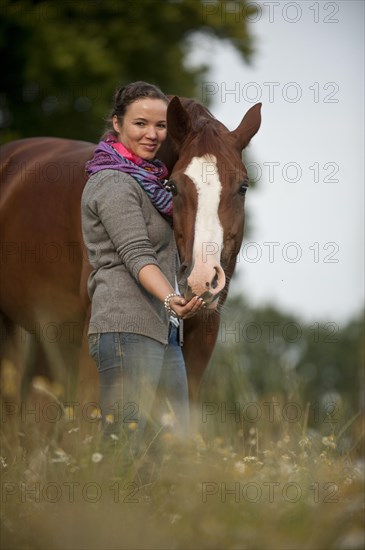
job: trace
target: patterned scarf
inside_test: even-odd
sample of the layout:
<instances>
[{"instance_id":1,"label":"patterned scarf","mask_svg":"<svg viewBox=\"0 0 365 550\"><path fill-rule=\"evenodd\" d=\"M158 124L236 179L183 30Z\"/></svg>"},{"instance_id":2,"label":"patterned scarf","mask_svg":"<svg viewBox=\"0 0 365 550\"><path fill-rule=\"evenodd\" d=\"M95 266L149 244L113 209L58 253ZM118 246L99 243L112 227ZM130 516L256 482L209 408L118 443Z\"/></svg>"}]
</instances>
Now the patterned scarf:
<instances>
[{"instance_id":1,"label":"patterned scarf","mask_svg":"<svg viewBox=\"0 0 365 550\"><path fill-rule=\"evenodd\" d=\"M159 160L147 161L129 151L119 142L115 136L108 134L105 139L99 143L95 151L92 159L86 163L86 171L89 177L99 171L108 169L115 170L130 174L139 184L149 197L152 203L159 212L172 224L173 205L171 194L163 188L163 183L168 174L166 166Z\"/></svg>"}]
</instances>

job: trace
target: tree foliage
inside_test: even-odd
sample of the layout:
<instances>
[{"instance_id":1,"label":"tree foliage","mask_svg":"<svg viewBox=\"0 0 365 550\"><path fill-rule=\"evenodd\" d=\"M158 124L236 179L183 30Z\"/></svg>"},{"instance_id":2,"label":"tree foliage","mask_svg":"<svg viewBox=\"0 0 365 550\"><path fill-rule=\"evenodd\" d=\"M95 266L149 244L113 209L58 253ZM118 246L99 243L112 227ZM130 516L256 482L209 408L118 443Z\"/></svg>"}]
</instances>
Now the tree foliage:
<instances>
[{"instance_id":1,"label":"tree foliage","mask_svg":"<svg viewBox=\"0 0 365 550\"><path fill-rule=\"evenodd\" d=\"M306 424L325 433L339 433L358 412L364 409L364 314L359 315L343 325L329 321L306 323L294 314L287 314L272 306L251 308L242 295L232 295L227 301L222 312L222 320L213 359L205 374L205 383L203 387L203 402L211 403L211 420L225 435L237 433L238 426L237 419L244 420L257 413L270 417L270 413L278 413L278 421L296 424L300 431ZM249 413L237 415L226 411L236 411L238 408ZM295 423L289 416L294 415Z\"/></svg>"},{"instance_id":2,"label":"tree foliage","mask_svg":"<svg viewBox=\"0 0 365 550\"><path fill-rule=\"evenodd\" d=\"M241 0L234 2L238 10L230 11L228 0L63 0L2 0L0 10L0 53L2 61L2 76L0 90L0 127L2 131L2 142L27 136L48 135L89 140L96 140L102 131L103 120L110 106L112 96L116 88L130 81L144 80L158 84L165 92L191 97L196 95L197 87L209 65L209 58L204 66L196 68L186 66L185 59L190 38L195 33L202 33L230 41L248 62L252 54L252 39L248 31L247 17L255 11L254 4Z\"/></svg>"}]
</instances>

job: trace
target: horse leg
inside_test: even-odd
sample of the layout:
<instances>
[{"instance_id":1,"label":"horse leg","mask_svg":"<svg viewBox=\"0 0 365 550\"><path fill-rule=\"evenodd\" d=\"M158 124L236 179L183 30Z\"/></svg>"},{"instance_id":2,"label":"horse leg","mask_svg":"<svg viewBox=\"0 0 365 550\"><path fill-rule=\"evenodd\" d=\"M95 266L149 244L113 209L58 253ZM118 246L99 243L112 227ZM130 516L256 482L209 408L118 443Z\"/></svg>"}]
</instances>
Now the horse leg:
<instances>
[{"instance_id":1,"label":"horse leg","mask_svg":"<svg viewBox=\"0 0 365 550\"><path fill-rule=\"evenodd\" d=\"M47 339L47 331L41 329L36 333L24 332L27 352L24 361L24 369L21 386L22 391L21 414L21 431L23 435L23 445L27 452L29 464L33 464L33 469L38 471L43 467L44 451L50 447L60 446L66 423L66 419L64 403L74 400L79 352L79 344L77 339L68 338L58 339L50 332ZM51 326L44 323L44 327Z\"/></svg>"},{"instance_id":2,"label":"horse leg","mask_svg":"<svg viewBox=\"0 0 365 550\"><path fill-rule=\"evenodd\" d=\"M22 336L26 341L26 351L24 359L22 376L20 389L22 402L25 402L29 393L32 381L35 375L46 376L47 374L46 360L40 343L34 335L27 333L25 337L22 331ZM39 365L42 365L41 369L39 371Z\"/></svg>"},{"instance_id":3,"label":"horse leg","mask_svg":"<svg viewBox=\"0 0 365 550\"><path fill-rule=\"evenodd\" d=\"M217 312L208 310L200 313L194 317L184 321L184 336L183 353L187 371L191 408L192 426L200 432L200 425L202 418L202 405L200 402L200 396L201 384L204 372L208 366L211 357L213 352L219 329L220 318Z\"/></svg>"},{"instance_id":4,"label":"horse leg","mask_svg":"<svg viewBox=\"0 0 365 550\"><path fill-rule=\"evenodd\" d=\"M20 449L20 442L18 437L20 418L20 408L21 404L20 389L22 374L22 351L17 346L18 327L4 314L0 312L0 391L1 421L0 444L1 454L9 457L17 454Z\"/></svg>"},{"instance_id":5,"label":"horse leg","mask_svg":"<svg viewBox=\"0 0 365 550\"><path fill-rule=\"evenodd\" d=\"M40 368L46 369L44 356L42 361L42 350L41 345L36 336L27 332L22 328L3 316L2 330L1 363L1 399L2 415L1 438L2 450L11 454L21 452L21 446L28 451L28 458L34 451L41 432L42 416L42 411L39 400L39 396L32 386L32 382L36 374L44 374Z\"/></svg>"},{"instance_id":6,"label":"horse leg","mask_svg":"<svg viewBox=\"0 0 365 550\"><path fill-rule=\"evenodd\" d=\"M82 433L89 434L97 427L99 422L98 418L99 402L99 383L96 365L89 353L88 345L87 330L85 329L82 340L78 364L78 375L76 393L76 400L77 408L75 411L79 420Z\"/></svg>"},{"instance_id":7,"label":"horse leg","mask_svg":"<svg viewBox=\"0 0 365 550\"><path fill-rule=\"evenodd\" d=\"M194 403L198 402L200 386L204 371L208 365L210 359L215 345L218 333L220 320L219 315L216 311L208 311L202 312L194 317L184 321L184 336L183 351L188 377L190 398Z\"/></svg>"}]
</instances>

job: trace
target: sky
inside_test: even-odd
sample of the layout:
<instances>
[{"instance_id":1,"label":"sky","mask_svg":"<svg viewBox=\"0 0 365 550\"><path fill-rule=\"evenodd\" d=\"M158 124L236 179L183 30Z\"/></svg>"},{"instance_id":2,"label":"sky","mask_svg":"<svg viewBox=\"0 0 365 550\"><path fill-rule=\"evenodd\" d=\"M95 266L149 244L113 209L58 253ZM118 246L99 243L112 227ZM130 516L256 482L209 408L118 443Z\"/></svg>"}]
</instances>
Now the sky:
<instances>
[{"instance_id":1,"label":"sky","mask_svg":"<svg viewBox=\"0 0 365 550\"><path fill-rule=\"evenodd\" d=\"M201 87L201 99L210 95L210 111L231 130L237 126L246 111L256 102L262 101L262 124L244 156L247 162L249 176L257 181L257 187L246 194L246 208L250 221L250 233L244 238L231 291L243 292L253 306L273 304L288 313L293 313L307 322L334 322L343 324L362 311L364 300L364 1L349 1L331 2L298 1L294 2L254 2L259 8L259 13L250 25L256 51L251 66L244 63L234 47L226 42L198 37L188 63L210 62L211 68ZM242 17L237 8L237 3L232 2L230 8L235 15L222 13L222 17Z\"/></svg>"}]
</instances>

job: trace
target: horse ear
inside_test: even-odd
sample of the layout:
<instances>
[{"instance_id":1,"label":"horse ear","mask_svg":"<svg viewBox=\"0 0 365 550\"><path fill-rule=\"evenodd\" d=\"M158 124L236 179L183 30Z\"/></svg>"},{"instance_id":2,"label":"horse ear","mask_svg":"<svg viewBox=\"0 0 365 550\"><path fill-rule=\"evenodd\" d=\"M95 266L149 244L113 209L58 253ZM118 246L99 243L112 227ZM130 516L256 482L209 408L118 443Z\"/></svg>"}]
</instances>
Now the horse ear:
<instances>
[{"instance_id":1,"label":"horse ear","mask_svg":"<svg viewBox=\"0 0 365 550\"><path fill-rule=\"evenodd\" d=\"M261 123L261 108L262 104L258 103L249 109L243 118L240 124L235 130L231 132L237 140L237 142L241 151L248 145L252 137L256 134L260 127Z\"/></svg>"},{"instance_id":2,"label":"horse ear","mask_svg":"<svg viewBox=\"0 0 365 550\"><path fill-rule=\"evenodd\" d=\"M191 128L190 118L186 110L183 106L178 96L174 96L171 100L168 106L167 113L167 125L168 133L176 143L178 146L182 144L183 141L189 132Z\"/></svg>"}]
</instances>

